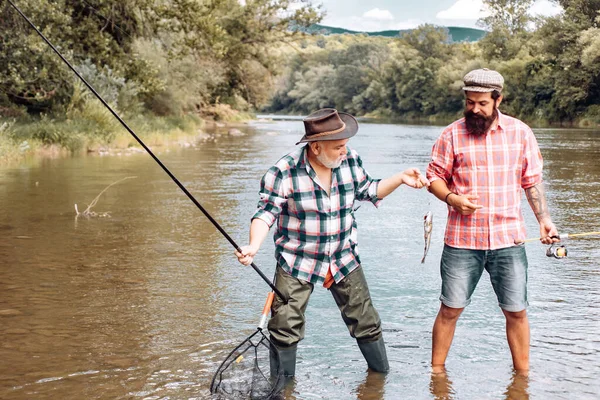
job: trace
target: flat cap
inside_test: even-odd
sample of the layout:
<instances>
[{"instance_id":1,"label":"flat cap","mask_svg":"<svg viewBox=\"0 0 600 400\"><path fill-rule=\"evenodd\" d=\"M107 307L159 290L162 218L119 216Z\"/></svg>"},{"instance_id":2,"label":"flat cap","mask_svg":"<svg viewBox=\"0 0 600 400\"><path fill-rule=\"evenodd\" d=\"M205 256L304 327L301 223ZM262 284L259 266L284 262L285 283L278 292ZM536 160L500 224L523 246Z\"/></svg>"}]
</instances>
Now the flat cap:
<instances>
[{"instance_id":1,"label":"flat cap","mask_svg":"<svg viewBox=\"0 0 600 400\"><path fill-rule=\"evenodd\" d=\"M501 74L496 71L485 68L471 71L463 77L464 85L463 89L465 91L482 92L491 92L495 90L502 92L504 80Z\"/></svg>"}]
</instances>

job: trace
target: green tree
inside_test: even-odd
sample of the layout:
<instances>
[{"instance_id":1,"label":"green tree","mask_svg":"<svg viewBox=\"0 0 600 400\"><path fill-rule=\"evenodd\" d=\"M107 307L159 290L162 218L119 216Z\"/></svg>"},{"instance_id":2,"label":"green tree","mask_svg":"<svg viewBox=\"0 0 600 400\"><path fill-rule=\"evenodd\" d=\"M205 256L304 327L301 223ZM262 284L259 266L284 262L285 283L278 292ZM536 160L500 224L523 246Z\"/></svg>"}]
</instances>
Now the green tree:
<instances>
[{"instance_id":1,"label":"green tree","mask_svg":"<svg viewBox=\"0 0 600 400\"><path fill-rule=\"evenodd\" d=\"M265 100L264 90L271 87L270 77L279 71L278 59L274 50L275 45L296 41L304 35L299 29L290 29L291 27L308 26L319 21L321 17L320 11L309 3L298 0L247 0L243 5L237 0L174 0L162 4L157 13L161 18L157 20L158 32L169 35L173 40L172 54L177 57L185 56L191 53L200 58L211 58L223 65L225 78L212 95L211 101L218 101L236 105L236 98L241 98L253 106L261 106ZM249 66L252 70L251 74L245 69Z\"/></svg>"},{"instance_id":2,"label":"green tree","mask_svg":"<svg viewBox=\"0 0 600 400\"><path fill-rule=\"evenodd\" d=\"M449 46L450 42L451 42L448 29L444 27L440 27L430 24L424 24L401 35L401 40L405 42L410 46L418 50L421 56L425 58L431 58L444 59L448 57L451 46Z\"/></svg>"},{"instance_id":3,"label":"green tree","mask_svg":"<svg viewBox=\"0 0 600 400\"><path fill-rule=\"evenodd\" d=\"M19 0L18 5L76 66L89 59L103 75L135 82L136 93L151 109L174 112L190 109L201 109L208 104L225 102L242 108L264 104L269 94L273 76L280 71L277 45L294 41L303 34L292 27L307 26L320 20L319 8L300 0L248 0L242 4L237 0ZM0 106L6 110L22 104L29 112L64 110L73 92L72 75L7 2L0 4ZM185 73L187 86L203 91L191 94L178 110L164 106L178 94L170 91L178 88L169 72L159 69L175 67L175 72L182 72L189 62L196 62L196 74ZM135 52L140 46L155 49L160 58L147 53L147 59ZM205 72L217 70L218 74L211 84L205 82ZM195 94L196 104L190 103Z\"/></svg>"},{"instance_id":4,"label":"green tree","mask_svg":"<svg viewBox=\"0 0 600 400\"><path fill-rule=\"evenodd\" d=\"M598 18L600 10L600 0L573 0L565 1L561 0L560 4L565 9L563 14L549 19L536 33L543 43L542 52L547 56L547 61L552 67L551 78L555 92L552 97L551 103L552 117L559 120L572 120L582 115L590 105L597 104L600 99L600 70L597 62L588 62L595 59L594 50L595 37L591 37L600 26Z\"/></svg>"},{"instance_id":5,"label":"green tree","mask_svg":"<svg viewBox=\"0 0 600 400\"><path fill-rule=\"evenodd\" d=\"M483 54L486 60L508 60L514 58L526 44L530 37L530 33L527 28L532 21L529 10L534 0L484 0L484 6L489 14L485 17L479 20L478 24L490 32L479 42L483 50Z\"/></svg>"},{"instance_id":6,"label":"green tree","mask_svg":"<svg viewBox=\"0 0 600 400\"><path fill-rule=\"evenodd\" d=\"M139 35L141 29L140 10L147 8L149 0L128 0L122 1L96 0L93 7L89 2L70 0L22 0L17 3L20 8L61 51L76 64L88 59L100 67L107 66L118 75L125 76L129 67L135 65L130 60L127 54L134 39ZM22 105L32 112L49 110L67 103L72 91L72 79L70 73L58 58L6 1L0 7L0 64L1 98L2 106Z\"/></svg>"},{"instance_id":7,"label":"green tree","mask_svg":"<svg viewBox=\"0 0 600 400\"><path fill-rule=\"evenodd\" d=\"M500 28L513 35L526 31L531 20L529 12L534 0L483 0L484 8L489 14L479 21L481 26L490 31Z\"/></svg>"}]
</instances>

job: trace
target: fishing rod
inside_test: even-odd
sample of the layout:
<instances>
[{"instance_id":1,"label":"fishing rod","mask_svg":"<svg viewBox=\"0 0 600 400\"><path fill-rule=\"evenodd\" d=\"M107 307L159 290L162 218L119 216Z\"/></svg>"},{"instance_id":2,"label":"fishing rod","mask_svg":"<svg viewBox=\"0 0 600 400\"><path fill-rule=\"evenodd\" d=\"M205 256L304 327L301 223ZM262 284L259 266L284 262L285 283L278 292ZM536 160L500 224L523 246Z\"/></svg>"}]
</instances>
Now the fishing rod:
<instances>
[{"instance_id":1,"label":"fishing rod","mask_svg":"<svg viewBox=\"0 0 600 400\"><path fill-rule=\"evenodd\" d=\"M564 240L575 237L589 236L594 235L600 235L600 231L596 231L598 232L589 232L573 234L559 234L557 238L561 240ZM530 238L523 241L525 242L529 242L541 240L540 236L537 238Z\"/></svg>"},{"instance_id":2,"label":"fishing rod","mask_svg":"<svg viewBox=\"0 0 600 400\"><path fill-rule=\"evenodd\" d=\"M81 75L61 53L43 34L21 10L14 4L12 0L7 0L10 5L17 11L36 32L52 49L62 60L90 90L133 137L148 153L186 195L200 210L209 220L215 227L235 249L236 251L241 252L240 247L220 225L183 185L145 144L117 113L102 97ZM251 266L279 297L287 304L286 298L282 294L255 264L253 261Z\"/></svg>"},{"instance_id":3,"label":"fishing rod","mask_svg":"<svg viewBox=\"0 0 600 400\"><path fill-rule=\"evenodd\" d=\"M563 245L559 245L553 242L546 251L546 256L555 258L559 259L566 258L568 254L567 246ZM589 232L573 234L561 234L557 236L552 236L553 239L565 240L571 238L587 236L596 235L600 235L600 231L595 232ZM524 241L525 242L530 242L539 240L542 238L531 238Z\"/></svg>"}]
</instances>

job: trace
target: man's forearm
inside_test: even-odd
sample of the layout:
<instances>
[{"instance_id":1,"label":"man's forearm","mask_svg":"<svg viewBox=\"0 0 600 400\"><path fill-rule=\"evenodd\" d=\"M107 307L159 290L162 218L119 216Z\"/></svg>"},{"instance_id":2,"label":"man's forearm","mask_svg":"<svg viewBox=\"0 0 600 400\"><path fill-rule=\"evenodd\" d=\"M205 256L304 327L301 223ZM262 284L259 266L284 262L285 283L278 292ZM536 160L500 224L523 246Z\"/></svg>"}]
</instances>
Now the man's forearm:
<instances>
[{"instance_id":1,"label":"man's forearm","mask_svg":"<svg viewBox=\"0 0 600 400\"><path fill-rule=\"evenodd\" d=\"M254 218L251 223L249 245L252 246L258 250L267 236L270 229L269 225L266 222L259 218Z\"/></svg>"},{"instance_id":2,"label":"man's forearm","mask_svg":"<svg viewBox=\"0 0 600 400\"><path fill-rule=\"evenodd\" d=\"M447 196L450 192L445 181L441 179L436 179L435 181L431 182L429 189L429 191L439 199L443 201L447 201Z\"/></svg>"},{"instance_id":3,"label":"man's forearm","mask_svg":"<svg viewBox=\"0 0 600 400\"><path fill-rule=\"evenodd\" d=\"M388 178L382 180L378 183L377 192L377 198L382 199L390 194L400 186L403 182L402 177L402 173L398 173Z\"/></svg>"},{"instance_id":4,"label":"man's forearm","mask_svg":"<svg viewBox=\"0 0 600 400\"><path fill-rule=\"evenodd\" d=\"M544 184L540 183L532 187L525 189L526 196L531 207L538 221L538 222L550 218L549 210L546 202Z\"/></svg>"}]
</instances>

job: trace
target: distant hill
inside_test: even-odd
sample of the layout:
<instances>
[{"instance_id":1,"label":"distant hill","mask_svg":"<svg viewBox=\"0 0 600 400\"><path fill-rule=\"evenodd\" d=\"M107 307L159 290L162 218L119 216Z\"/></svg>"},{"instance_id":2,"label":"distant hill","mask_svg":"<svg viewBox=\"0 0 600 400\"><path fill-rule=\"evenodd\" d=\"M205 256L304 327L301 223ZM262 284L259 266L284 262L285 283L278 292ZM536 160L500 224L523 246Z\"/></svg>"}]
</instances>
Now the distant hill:
<instances>
[{"instance_id":1,"label":"distant hill","mask_svg":"<svg viewBox=\"0 0 600 400\"><path fill-rule=\"evenodd\" d=\"M307 32L315 34L331 35L332 34L366 34L370 36L399 37L403 33L411 31L409 30L392 30L372 32L366 32L354 31L342 28L328 26L316 24L311 26L307 30ZM453 42L474 42L480 40L487 32L483 30L463 27L446 27Z\"/></svg>"}]
</instances>

